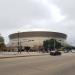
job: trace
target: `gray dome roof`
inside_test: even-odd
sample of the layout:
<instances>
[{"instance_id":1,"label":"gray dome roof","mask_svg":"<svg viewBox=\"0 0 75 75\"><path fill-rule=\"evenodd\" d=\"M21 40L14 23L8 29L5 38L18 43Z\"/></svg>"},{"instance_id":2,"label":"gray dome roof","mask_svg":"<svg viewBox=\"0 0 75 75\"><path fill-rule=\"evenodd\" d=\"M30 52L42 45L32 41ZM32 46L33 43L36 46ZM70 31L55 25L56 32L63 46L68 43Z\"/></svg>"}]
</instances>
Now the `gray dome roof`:
<instances>
[{"instance_id":1,"label":"gray dome roof","mask_svg":"<svg viewBox=\"0 0 75 75\"><path fill-rule=\"evenodd\" d=\"M10 35L9 36L10 39L18 38L18 34L19 36L19 38L30 37L53 37L66 39L67 37L67 35L63 33L55 32L43 31L32 31L28 32L24 32L14 33Z\"/></svg>"}]
</instances>

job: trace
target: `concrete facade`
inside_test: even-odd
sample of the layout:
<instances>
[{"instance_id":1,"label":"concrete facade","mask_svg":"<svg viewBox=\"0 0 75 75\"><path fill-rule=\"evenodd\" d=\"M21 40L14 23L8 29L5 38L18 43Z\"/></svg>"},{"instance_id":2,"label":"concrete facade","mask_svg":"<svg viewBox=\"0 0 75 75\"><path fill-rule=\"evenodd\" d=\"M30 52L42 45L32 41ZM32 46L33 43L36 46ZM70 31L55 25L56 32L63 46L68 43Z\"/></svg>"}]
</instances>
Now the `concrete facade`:
<instances>
[{"instance_id":1,"label":"concrete facade","mask_svg":"<svg viewBox=\"0 0 75 75\"><path fill-rule=\"evenodd\" d=\"M37 32L33 31L35 32L22 32L16 33L9 35L10 40L9 44L11 45L9 46L16 47L18 46L18 43L19 41L19 45L23 47L26 46L34 47L35 46L42 46L43 45L43 41L50 39L55 39L63 44L64 44L67 37L67 35L62 33L54 32L40 31L35 31Z\"/></svg>"}]
</instances>

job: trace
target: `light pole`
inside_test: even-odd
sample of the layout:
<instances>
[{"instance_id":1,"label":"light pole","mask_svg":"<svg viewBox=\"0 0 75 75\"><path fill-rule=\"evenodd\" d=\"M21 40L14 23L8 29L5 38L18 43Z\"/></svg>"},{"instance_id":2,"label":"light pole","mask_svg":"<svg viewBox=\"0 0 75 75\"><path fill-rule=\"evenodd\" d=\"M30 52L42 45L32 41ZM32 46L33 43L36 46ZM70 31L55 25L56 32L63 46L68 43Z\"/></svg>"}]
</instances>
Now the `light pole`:
<instances>
[{"instance_id":1,"label":"light pole","mask_svg":"<svg viewBox=\"0 0 75 75\"><path fill-rule=\"evenodd\" d=\"M20 46L19 35L19 31L18 33L18 53L20 50Z\"/></svg>"},{"instance_id":2,"label":"light pole","mask_svg":"<svg viewBox=\"0 0 75 75\"><path fill-rule=\"evenodd\" d=\"M54 40L54 51L55 49L55 38Z\"/></svg>"}]
</instances>

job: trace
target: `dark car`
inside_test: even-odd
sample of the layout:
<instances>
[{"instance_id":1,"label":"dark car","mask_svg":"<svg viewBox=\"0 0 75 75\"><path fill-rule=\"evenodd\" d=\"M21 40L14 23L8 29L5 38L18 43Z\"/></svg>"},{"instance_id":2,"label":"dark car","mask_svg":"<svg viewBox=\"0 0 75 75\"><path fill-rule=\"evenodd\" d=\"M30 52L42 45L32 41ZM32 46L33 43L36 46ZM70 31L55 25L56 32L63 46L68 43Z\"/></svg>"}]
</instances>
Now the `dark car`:
<instances>
[{"instance_id":1,"label":"dark car","mask_svg":"<svg viewBox=\"0 0 75 75\"><path fill-rule=\"evenodd\" d=\"M52 51L51 50L50 55L54 56L61 55L61 52L57 51Z\"/></svg>"}]
</instances>

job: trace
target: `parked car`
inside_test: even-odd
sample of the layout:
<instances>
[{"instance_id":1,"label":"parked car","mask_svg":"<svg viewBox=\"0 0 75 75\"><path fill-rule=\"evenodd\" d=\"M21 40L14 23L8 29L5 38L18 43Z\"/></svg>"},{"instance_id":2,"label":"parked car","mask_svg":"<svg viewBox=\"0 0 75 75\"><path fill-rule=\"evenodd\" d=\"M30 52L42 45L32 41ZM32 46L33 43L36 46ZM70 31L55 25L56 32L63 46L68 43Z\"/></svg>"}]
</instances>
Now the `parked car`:
<instances>
[{"instance_id":1,"label":"parked car","mask_svg":"<svg viewBox=\"0 0 75 75\"><path fill-rule=\"evenodd\" d=\"M64 50L64 53L68 53L69 51L68 50Z\"/></svg>"},{"instance_id":2,"label":"parked car","mask_svg":"<svg viewBox=\"0 0 75 75\"><path fill-rule=\"evenodd\" d=\"M72 49L71 52L74 53L75 53L75 50Z\"/></svg>"},{"instance_id":3,"label":"parked car","mask_svg":"<svg viewBox=\"0 0 75 75\"><path fill-rule=\"evenodd\" d=\"M68 53L72 50L65 49L64 52L64 53Z\"/></svg>"},{"instance_id":4,"label":"parked car","mask_svg":"<svg viewBox=\"0 0 75 75\"><path fill-rule=\"evenodd\" d=\"M57 51L52 51L51 50L50 55L54 56L61 55L61 52Z\"/></svg>"}]
</instances>

